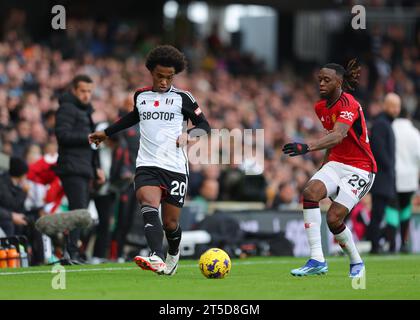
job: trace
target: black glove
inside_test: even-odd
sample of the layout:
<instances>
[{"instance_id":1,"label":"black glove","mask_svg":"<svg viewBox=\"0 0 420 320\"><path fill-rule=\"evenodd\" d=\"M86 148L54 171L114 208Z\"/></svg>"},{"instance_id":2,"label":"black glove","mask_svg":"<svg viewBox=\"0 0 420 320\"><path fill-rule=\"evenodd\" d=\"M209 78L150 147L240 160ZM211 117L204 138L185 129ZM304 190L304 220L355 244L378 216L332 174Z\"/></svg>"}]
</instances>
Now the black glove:
<instances>
[{"instance_id":1,"label":"black glove","mask_svg":"<svg viewBox=\"0 0 420 320\"><path fill-rule=\"evenodd\" d=\"M307 144L299 143L289 143L285 145L282 150L285 154L289 154L289 156L294 157L292 156L302 155L308 152L309 152L309 147Z\"/></svg>"}]
</instances>

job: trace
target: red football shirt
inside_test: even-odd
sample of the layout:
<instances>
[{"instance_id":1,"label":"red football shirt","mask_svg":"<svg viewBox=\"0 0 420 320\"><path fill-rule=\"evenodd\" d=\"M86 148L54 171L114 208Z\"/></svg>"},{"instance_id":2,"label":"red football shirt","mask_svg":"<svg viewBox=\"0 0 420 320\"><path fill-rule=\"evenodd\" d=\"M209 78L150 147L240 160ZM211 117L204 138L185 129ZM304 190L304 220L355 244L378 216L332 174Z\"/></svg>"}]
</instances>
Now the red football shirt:
<instances>
[{"instance_id":1,"label":"red football shirt","mask_svg":"<svg viewBox=\"0 0 420 320\"><path fill-rule=\"evenodd\" d=\"M352 95L347 93L343 92L338 100L335 104L328 108L325 99L318 101L315 105L315 111L318 117L321 121L325 129L331 131L337 121L350 125L350 128L346 137L337 145L330 149L328 161L335 161L362 169L367 171L376 173L377 169L377 165L371 150L368 135L367 128L362 108Z\"/></svg>"}]
</instances>

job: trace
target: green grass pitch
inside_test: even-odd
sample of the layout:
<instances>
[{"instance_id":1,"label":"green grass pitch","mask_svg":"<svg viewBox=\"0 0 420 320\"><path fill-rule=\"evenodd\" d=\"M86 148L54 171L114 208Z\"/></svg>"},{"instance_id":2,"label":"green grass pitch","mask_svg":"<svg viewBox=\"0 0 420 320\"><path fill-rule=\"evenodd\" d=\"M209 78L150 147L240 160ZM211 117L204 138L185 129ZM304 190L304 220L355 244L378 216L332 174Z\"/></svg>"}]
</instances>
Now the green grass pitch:
<instances>
[{"instance_id":1,"label":"green grass pitch","mask_svg":"<svg viewBox=\"0 0 420 320\"><path fill-rule=\"evenodd\" d=\"M237 299L266 300L277 299L420 299L420 255L400 256L366 256L365 261L367 267L365 289L353 289L351 279L347 277L349 260L345 257L332 257L328 258L329 270L327 275L298 278L290 276L290 270L304 263L306 259L289 257L263 257L232 260L232 272L224 279L207 279L202 276L196 260L182 260L177 274L173 277L159 276L151 272L139 269L134 263L118 264L108 264L97 266L76 266L66 267L66 290L57 290L52 288L53 277L58 275L51 273L51 266L14 269L0 269L0 299L130 299L157 300L184 299L188 300Z\"/></svg>"}]
</instances>

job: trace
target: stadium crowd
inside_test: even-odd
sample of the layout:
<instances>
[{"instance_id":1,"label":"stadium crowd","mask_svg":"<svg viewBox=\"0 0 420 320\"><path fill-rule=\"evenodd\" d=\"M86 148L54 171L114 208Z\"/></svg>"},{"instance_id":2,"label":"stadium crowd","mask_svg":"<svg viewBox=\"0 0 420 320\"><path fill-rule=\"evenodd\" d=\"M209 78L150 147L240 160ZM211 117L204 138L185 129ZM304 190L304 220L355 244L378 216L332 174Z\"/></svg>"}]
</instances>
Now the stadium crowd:
<instances>
[{"instance_id":1,"label":"stadium crowd","mask_svg":"<svg viewBox=\"0 0 420 320\"><path fill-rule=\"evenodd\" d=\"M213 129L264 129L264 172L259 175L246 175L244 166L239 164L214 165L192 164L188 199L255 201L264 201L267 208L281 209L298 205L304 184L322 163L324 152L312 152L303 157L287 158L280 151L286 142L316 139L325 134L313 110L313 105L318 99L315 67L304 77L286 65L276 74L264 73L262 64L250 55L241 55L238 50L225 46L213 34L206 42L197 41L179 46L188 58L190 69L176 78L175 85L192 93L205 113ZM142 34L141 30L122 24L112 29L105 23L97 23L93 20L69 20L66 31L55 33L45 42L32 42L24 24L24 18L17 13L9 15L0 44L0 151L7 155L23 159L30 165L41 159L44 154L56 154L57 143L54 131L58 100L76 74L88 74L95 84L92 104L94 108L93 118L95 123L112 122L131 109L135 88L151 85L150 75L144 65L144 59L148 51L163 40L157 37ZM416 43L407 42L402 28L394 26L384 30L376 30L371 39L370 58L361 57L362 71L360 85L354 94L362 102L368 121L380 112L384 95L388 92L397 92L402 98L402 104L416 123L420 123L420 30L416 31ZM124 135L133 171L138 141L135 133ZM420 195L414 199L414 205L420 205ZM215 147L211 152L220 152Z\"/></svg>"}]
</instances>

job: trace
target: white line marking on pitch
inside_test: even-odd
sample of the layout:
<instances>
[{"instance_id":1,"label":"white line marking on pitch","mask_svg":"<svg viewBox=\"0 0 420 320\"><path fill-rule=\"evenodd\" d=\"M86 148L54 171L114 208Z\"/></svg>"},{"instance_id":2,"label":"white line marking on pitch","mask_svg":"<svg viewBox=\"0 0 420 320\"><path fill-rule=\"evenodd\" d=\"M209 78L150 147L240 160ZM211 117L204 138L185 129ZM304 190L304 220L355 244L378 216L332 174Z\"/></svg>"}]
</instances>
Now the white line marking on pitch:
<instances>
[{"instance_id":1,"label":"white line marking on pitch","mask_svg":"<svg viewBox=\"0 0 420 320\"><path fill-rule=\"evenodd\" d=\"M139 267L118 267L96 268L74 269L66 269L66 273L88 272L113 271L118 271L139 270ZM234 261L232 265L247 265L270 264L286 264L295 262L302 257L297 257L292 259L286 260L279 260L256 261ZM29 274L51 274L50 270L37 270L32 271L12 272L0 272L0 276L22 275ZM394 256L383 256L381 257L369 257L368 260L398 260L402 257ZM331 261L344 260L346 257L330 257L326 260ZM198 268L198 264L189 264L185 265L181 265L181 267L194 268ZM412 258L418 258L418 256L406 256L402 259L407 260L412 260Z\"/></svg>"},{"instance_id":2,"label":"white line marking on pitch","mask_svg":"<svg viewBox=\"0 0 420 320\"><path fill-rule=\"evenodd\" d=\"M107 268L96 268L74 269L66 269L66 273L85 272L111 271L132 270L139 270L139 267L111 267ZM31 274L49 274L52 272L49 270L37 270L39 271L34 270L34 271L10 272L0 273L0 276L14 275ZM250 261L245 261L243 262L237 262L233 264L238 265L245 265L266 264L285 264L291 261L254 261L256 262ZM198 264L196 265L189 264L181 266L184 267L190 268L194 267L198 268Z\"/></svg>"}]
</instances>

